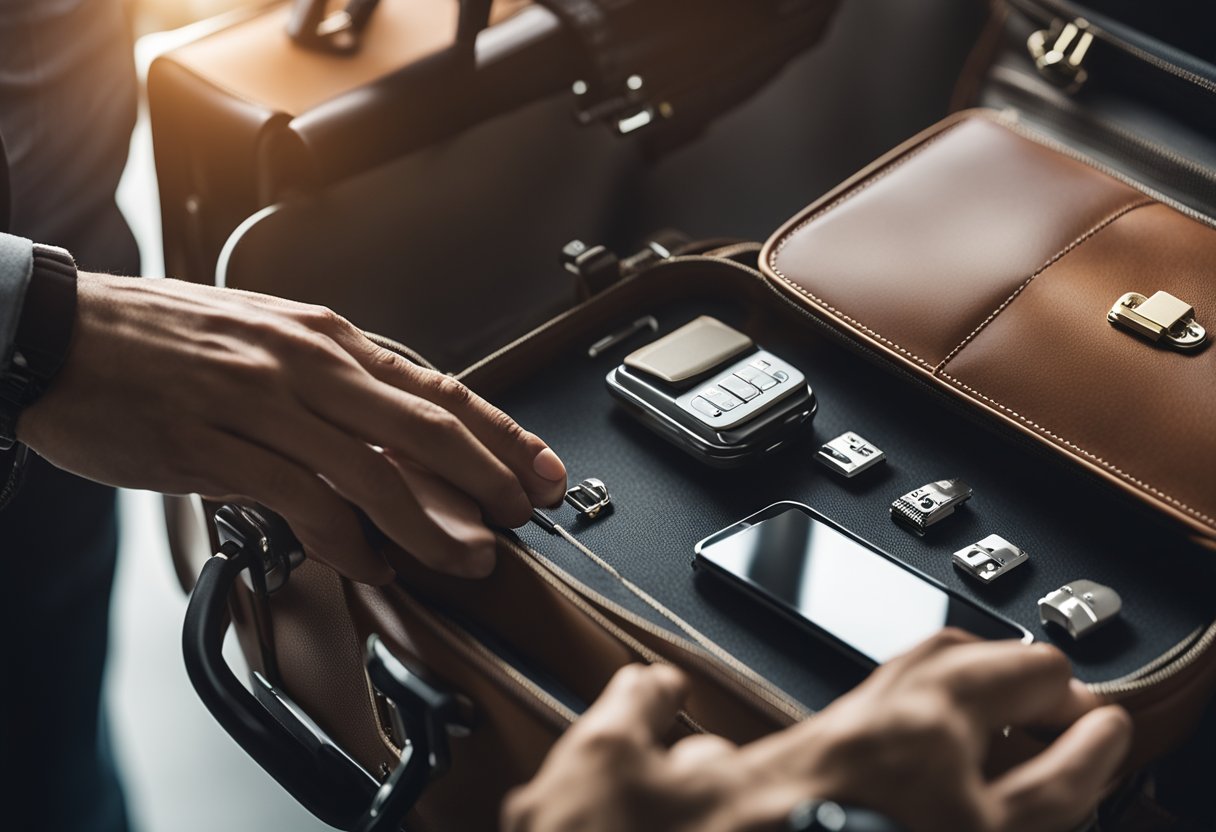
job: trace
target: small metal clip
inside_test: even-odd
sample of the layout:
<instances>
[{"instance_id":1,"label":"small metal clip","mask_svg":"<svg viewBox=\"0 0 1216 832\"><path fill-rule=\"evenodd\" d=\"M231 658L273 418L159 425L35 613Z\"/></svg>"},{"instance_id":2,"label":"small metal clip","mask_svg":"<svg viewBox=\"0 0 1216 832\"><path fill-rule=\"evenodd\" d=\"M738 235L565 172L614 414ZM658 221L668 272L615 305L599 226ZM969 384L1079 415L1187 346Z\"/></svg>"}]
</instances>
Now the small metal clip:
<instances>
[{"instance_id":1,"label":"small metal clip","mask_svg":"<svg viewBox=\"0 0 1216 832\"><path fill-rule=\"evenodd\" d=\"M580 517L586 519L594 519L612 504L611 496L603 482L596 478L587 478L566 492L565 501L577 510Z\"/></svg>"},{"instance_id":2,"label":"small metal clip","mask_svg":"<svg viewBox=\"0 0 1216 832\"><path fill-rule=\"evenodd\" d=\"M882 450L854 432L846 432L821 446L816 453L815 459L826 467L848 478L854 477L885 459L885 455Z\"/></svg>"},{"instance_id":3,"label":"small metal clip","mask_svg":"<svg viewBox=\"0 0 1216 832\"><path fill-rule=\"evenodd\" d=\"M1042 624L1052 623L1066 630L1073 639L1079 639L1115 618L1121 610L1121 599L1117 592L1111 588L1089 580L1082 579L1071 582L1049 593L1038 601L1040 620Z\"/></svg>"},{"instance_id":4,"label":"small metal clip","mask_svg":"<svg viewBox=\"0 0 1216 832\"><path fill-rule=\"evenodd\" d=\"M1085 83L1089 74L1082 64L1095 37L1088 29L1088 22L1079 18L1073 21L1055 21L1050 29L1036 31L1029 36L1026 46L1037 71L1046 79L1070 93L1076 93Z\"/></svg>"},{"instance_id":5,"label":"small metal clip","mask_svg":"<svg viewBox=\"0 0 1216 832\"><path fill-rule=\"evenodd\" d=\"M952 564L985 583L989 583L997 578L1029 560L1028 553L996 534L992 534L961 550L955 552L952 556Z\"/></svg>"},{"instance_id":6,"label":"small metal clip","mask_svg":"<svg viewBox=\"0 0 1216 832\"><path fill-rule=\"evenodd\" d=\"M1206 329L1195 321L1193 306L1164 291L1158 291L1149 297L1132 291L1121 296L1108 312L1107 318L1109 322L1147 337L1150 341L1163 343L1180 350L1191 350L1202 346L1206 339Z\"/></svg>"},{"instance_id":7,"label":"small metal clip","mask_svg":"<svg viewBox=\"0 0 1216 832\"><path fill-rule=\"evenodd\" d=\"M900 497L893 502L890 510L892 518L904 525L917 535L923 535L929 527L951 515L957 507L972 497L972 488L960 479L949 479L933 482L912 491Z\"/></svg>"}]
</instances>

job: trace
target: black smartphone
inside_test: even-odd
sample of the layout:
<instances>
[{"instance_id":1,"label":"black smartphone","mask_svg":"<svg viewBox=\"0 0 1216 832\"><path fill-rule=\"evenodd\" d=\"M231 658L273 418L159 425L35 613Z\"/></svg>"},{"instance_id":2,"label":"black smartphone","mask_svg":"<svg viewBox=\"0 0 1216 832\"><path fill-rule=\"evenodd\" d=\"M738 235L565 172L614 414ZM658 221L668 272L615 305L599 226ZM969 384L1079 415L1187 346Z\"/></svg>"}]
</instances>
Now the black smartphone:
<instances>
[{"instance_id":1,"label":"black smartphone","mask_svg":"<svg viewBox=\"0 0 1216 832\"><path fill-rule=\"evenodd\" d=\"M802 503L779 502L701 541L695 547L694 566L731 582L829 642L868 664L879 664L902 653L947 626L957 627L986 639L1033 640L1030 631L988 611L886 555L872 545Z\"/></svg>"}]
</instances>

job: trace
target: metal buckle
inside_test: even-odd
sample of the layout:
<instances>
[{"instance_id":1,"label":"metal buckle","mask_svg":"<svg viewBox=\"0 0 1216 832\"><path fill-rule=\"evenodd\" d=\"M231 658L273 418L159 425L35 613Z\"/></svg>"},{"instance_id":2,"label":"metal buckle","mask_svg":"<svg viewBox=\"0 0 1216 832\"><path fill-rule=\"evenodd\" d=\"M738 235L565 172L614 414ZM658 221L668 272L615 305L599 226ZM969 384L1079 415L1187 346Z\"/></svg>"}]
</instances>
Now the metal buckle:
<instances>
[{"instance_id":1,"label":"metal buckle","mask_svg":"<svg viewBox=\"0 0 1216 832\"><path fill-rule=\"evenodd\" d=\"M1143 336L1156 343L1162 343L1180 350L1194 350L1206 342L1206 329L1195 321L1193 307L1165 291L1158 291L1150 297L1134 292L1125 293L1113 305L1107 315L1108 321Z\"/></svg>"},{"instance_id":2,"label":"metal buckle","mask_svg":"<svg viewBox=\"0 0 1216 832\"><path fill-rule=\"evenodd\" d=\"M1027 40L1027 49L1040 75L1069 93L1076 93L1086 82L1088 75L1082 64L1094 37L1088 30L1088 21L1079 18L1071 22L1055 21L1050 28L1032 33Z\"/></svg>"},{"instance_id":3,"label":"metal buckle","mask_svg":"<svg viewBox=\"0 0 1216 832\"><path fill-rule=\"evenodd\" d=\"M1041 624L1053 623L1066 630L1073 639L1079 639L1115 618L1121 610L1121 599L1117 592L1111 588L1090 580L1081 579L1069 583L1049 593L1038 601Z\"/></svg>"},{"instance_id":4,"label":"metal buckle","mask_svg":"<svg viewBox=\"0 0 1216 832\"><path fill-rule=\"evenodd\" d=\"M953 564L984 583L989 583L1027 561L1029 557L1025 551L996 534L992 534L961 550L955 552L952 556Z\"/></svg>"},{"instance_id":5,"label":"metal buckle","mask_svg":"<svg viewBox=\"0 0 1216 832\"><path fill-rule=\"evenodd\" d=\"M565 501L576 509L580 517L586 519L594 519L612 505L611 497L604 483L596 478L587 478L566 492Z\"/></svg>"},{"instance_id":6,"label":"metal buckle","mask_svg":"<svg viewBox=\"0 0 1216 832\"><path fill-rule=\"evenodd\" d=\"M343 9L329 13L325 0L294 0L288 20L287 33L299 45L308 49L340 55L353 55L360 49L364 32L380 0L349 0Z\"/></svg>"},{"instance_id":7,"label":"metal buckle","mask_svg":"<svg viewBox=\"0 0 1216 832\"><path fill-rule=\"evenodd\" d=\"M953 514L956 508L966 502L973 494L971 487L961 479L948 479L929 483L898 498L891 504L891 517L918 535L924 535L928 528Z\"/></svg>"}]
</instances>

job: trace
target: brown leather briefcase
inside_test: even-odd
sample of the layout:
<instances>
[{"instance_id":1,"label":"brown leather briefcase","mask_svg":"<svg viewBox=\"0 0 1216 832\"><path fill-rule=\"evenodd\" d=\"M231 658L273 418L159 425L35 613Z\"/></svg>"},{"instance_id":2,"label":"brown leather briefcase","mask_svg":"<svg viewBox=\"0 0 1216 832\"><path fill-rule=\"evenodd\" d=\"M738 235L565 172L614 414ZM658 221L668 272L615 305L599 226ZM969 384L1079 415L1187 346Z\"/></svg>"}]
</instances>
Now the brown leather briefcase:
<instances>
[{"instance_id":1,"label":"brown leather briefcase","mask_svg":"<svg viewBox=\"0 0 1216 832\"><path fill-rule=\"evenodd\" d=\"M624 663L666 661L683 668L693 680L681 731L710 731L744 743L811 714L860 681L864 667L689 568L694 542L779 500L802 501L870 540L898 560L1064 650L1091 689L1127 707L1137 722L1131 769L1170 749L1191 729L1216 684L1216 601L1207 589L1216 529L1216 449L1207 416L1215 406L1216 350L1172 343L1216 321L1216 231L1210 219L1097 167L999 115L976 111L952 117L897 148L793 218L765 244L661 258L459 373L459 378L548 440L564 459L574 481L594 476L610 490L614 510L587 520L567 505L499 538L498 565L486 580L466 581L434 574L400 550L387 551L400 579L382 590L354 584L301 557L274 518L231 506L220 511L215 556L204 563L185 623L186 662L201 696L226 729L299 800L340 828L370 828L368 805L413 829L493 829L503 794L533 774L550 745ZM605 375L641 344L703 315L715 316L804 371L820 404L804 445L786 445L744 469L712 470L625 416L604 388ZM1079 579L1097 580L1122 596L1122 612L1095 634L1076 641L1040 619L1040 599ZM917 538L890 520L892 499L943 477L964 477L975 490L971 502L932 534ZM884 448L887 464L856 480L835 480L811 461L815 445L853 429ZM988 585L953 566L952 553L995 532L1029 552L1029 563ZM1107 318L1127 291L1148 297L1161 290L1190 307L1158 338ZM230 612L255 675L252 695L231 675L218 651ZM1035 743L1015 732L997 750L1014 759ZM239 240L227 266L240 267Z\"/></svg>"}]
</instances>

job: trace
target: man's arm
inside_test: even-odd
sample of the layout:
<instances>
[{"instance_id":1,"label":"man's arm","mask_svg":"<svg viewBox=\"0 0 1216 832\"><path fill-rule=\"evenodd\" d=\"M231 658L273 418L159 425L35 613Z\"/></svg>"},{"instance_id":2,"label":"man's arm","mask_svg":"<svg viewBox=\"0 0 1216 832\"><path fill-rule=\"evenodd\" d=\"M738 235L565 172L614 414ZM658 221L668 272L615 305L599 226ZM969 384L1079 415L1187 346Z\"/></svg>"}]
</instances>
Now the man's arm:
<instances>
[{"instance_id":1,"label":"man's arm","mask_svg":"<svg viewBox=\"0 0 1216 832\"><path fill-rule=\"evenodd\" d=\"M809 799L827 799L878 811L909 832L1066 832L1083 823L1103 796L1129 747L1131 724L1125 710L1102 703L1074 678L1065 655L1049 645L980 641L957 630L945 630L918 647L876 669L862 685L806 721L741 748L711 735L695 735L666 748L661 740L673 726L685 692L683 676L669 666L629 667L618 673L600 699L557 743L534 780L508 798L503 812L505 832L610 831L716 832L787 829L791 810ZM1010 724L1061 732L1043 752L997 777L986 776L984 765L1004 728Z\"/></svg>"},{"instance_id":2,"label":"man's arm","mask_svg":"<svg viewBox=\"0 0 1216 832\"><path fill-rule=\"evenodd\" d=\"M390 580L393 573L385 558L366 540L357 508L394 542L435 569L471 577L487 575L494 565L494 538L486 523L515 527L528 521L532 507L559 503L565 489L565 467L545 443L450 377L416 366L371 342L352 324L326 309L266 296L168 280L144 280L83 273L79 276L74 330L66 362L45 394L19 416L16 437L60 468L112 485L258 501L285 517L309 553L355 579L374 583Z\"/></svg>"}]
</instances>

